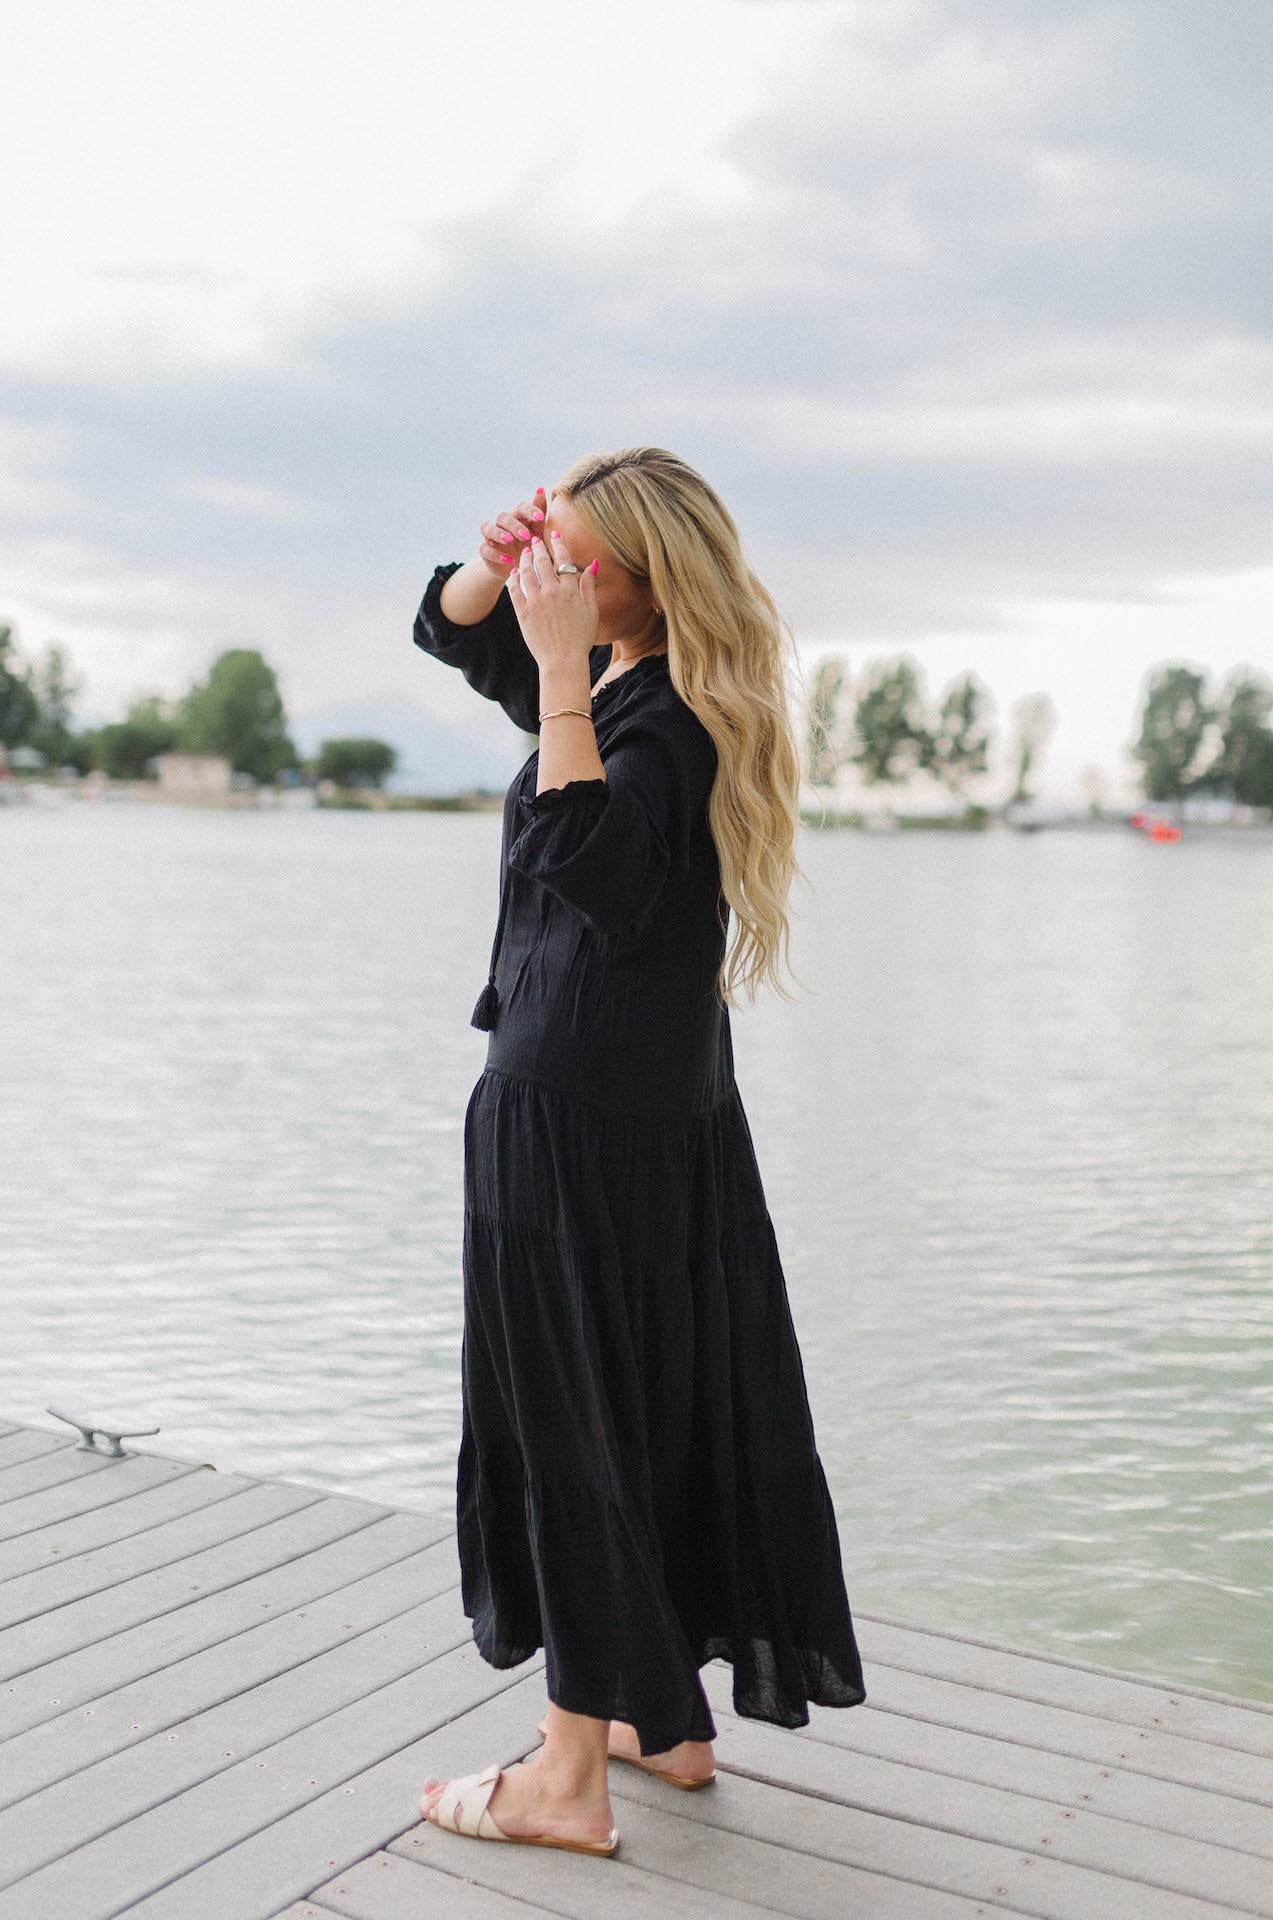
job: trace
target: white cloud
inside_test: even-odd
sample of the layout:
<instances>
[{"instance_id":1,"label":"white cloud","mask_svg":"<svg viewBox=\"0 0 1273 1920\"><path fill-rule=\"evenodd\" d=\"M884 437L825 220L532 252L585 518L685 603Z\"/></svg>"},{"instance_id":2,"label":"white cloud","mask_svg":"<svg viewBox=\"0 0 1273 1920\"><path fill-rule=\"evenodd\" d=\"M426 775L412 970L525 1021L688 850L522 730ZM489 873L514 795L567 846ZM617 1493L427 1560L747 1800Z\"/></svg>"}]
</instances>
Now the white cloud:
<instances>
[{"instance_id":1,"label":"white cloud","mask_svg":"<svg viewBox=\"0 0 1273 1920\"><path fill-rule=\"evenodd\" d=\"M1260 181L1273 159L1266 93L1273 13L1131 0L875 0L818 6L568 0L549 18L520 22L433 4L167 6L135 0L107 9L55 0L11 23L0 366L0 489L10 508L0 581L31 649L56 635L74 646L95 717L160 677L176 691L231 641L264 646L296 711L386 688L421 693L408 624L431 564L467 552L476 518L586 448L649 439L675 446L718 483L807 647L911 648L938 673L975 666L1011 694L1055 682L1067 718L1055 752L1081 762L1117 752L1145 662L1172 646L1208 658L1249 631L1251 660L1273 667L1267 474L1273 420L1272 247ZM438 674L428 695L454 719L472 698Z\"/></svg>"},{"instance_id":2,"label":"white cloud","mask_svg":"<svg viewBox=\"0 0 1273 1920\"><path fill-rule=\"evenodd\" d=\"M327 0L298 9L287 0L132 0L107 8L85 0L52 0L6 21L6 211L0 254L7 294L0 320L0 355L27 368L153 360L263 359L328 300L354 297L374 308L428 284L433 226L459 216L580 229L617 216L636 199L700 169L727 127L758 100L765 78L798 62L819 28L807 8L645 0L637 11L599 0L562 0L549 17L398 0Z\"/></svg>"}]
</instances>

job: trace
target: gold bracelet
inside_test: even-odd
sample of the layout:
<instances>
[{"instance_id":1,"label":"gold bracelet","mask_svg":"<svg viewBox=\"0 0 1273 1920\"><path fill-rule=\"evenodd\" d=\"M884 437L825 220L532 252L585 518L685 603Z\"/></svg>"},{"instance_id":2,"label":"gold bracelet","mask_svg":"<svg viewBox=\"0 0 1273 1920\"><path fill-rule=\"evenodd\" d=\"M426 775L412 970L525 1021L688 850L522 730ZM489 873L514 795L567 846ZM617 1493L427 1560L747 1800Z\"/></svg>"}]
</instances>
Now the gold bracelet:
<instances>
[{"instance_id":1,"label":"gold bracelet","mask_svg":"<svg viewBox=\"0 0 1273 1920\"><path fill-rule=\"evenodd\" d=\"M538 717L540 721L552 717L557 717L562 714L575 714L592 719L591 711L578 709L561 709L546 713L541 712Z\"/></svg>"}]
</instances>

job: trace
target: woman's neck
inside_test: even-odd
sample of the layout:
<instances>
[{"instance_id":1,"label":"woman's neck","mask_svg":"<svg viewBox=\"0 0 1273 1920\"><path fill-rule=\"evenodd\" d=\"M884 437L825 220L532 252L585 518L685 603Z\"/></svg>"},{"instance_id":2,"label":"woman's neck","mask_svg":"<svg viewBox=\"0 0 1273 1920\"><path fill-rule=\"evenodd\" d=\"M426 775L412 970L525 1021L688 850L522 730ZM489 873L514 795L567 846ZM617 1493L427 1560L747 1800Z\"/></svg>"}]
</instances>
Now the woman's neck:
<instances>
[{"instance_id":1,"label":"woman's neck","mask_svg":"<svg viewBox=\"0 0 1273 1920\"><path fill-rule=\"evenodd\" d=\"M611 665L627 668L648 655L664 653L668 650L666 642L642 646L629 640L629 641L611 643Z\"/></svg>"},{"instance_id":2,"label":"woman's neck","mask_svg":"<svg viewBox=\"0 0 1273 1920\"><path fill-rule=\"evenodd\" d=\"M601 629L598 634L597 645L609 645L611 649L610 665L627 668L649 654L666 653L668 647L666 628L662 618L651 618L639 631L624 631L608 633Z\"/></svg>"}]
</instances>

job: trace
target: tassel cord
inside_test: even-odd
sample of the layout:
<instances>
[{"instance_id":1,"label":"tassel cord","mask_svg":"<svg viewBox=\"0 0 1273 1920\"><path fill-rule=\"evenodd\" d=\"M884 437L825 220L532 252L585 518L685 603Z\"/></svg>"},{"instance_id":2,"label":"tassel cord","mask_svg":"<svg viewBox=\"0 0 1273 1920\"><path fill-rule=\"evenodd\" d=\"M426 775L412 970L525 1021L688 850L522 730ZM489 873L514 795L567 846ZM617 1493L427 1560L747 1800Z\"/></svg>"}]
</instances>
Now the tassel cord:
<instances>
[{"instance_id":1,"label":"tassel cord","mask_svg":"<svg viewBox=\"0 0 1273 1920\"><path fill-rule=\"evenodd\" d=\"M498 1013L498 993L495 983L495 971L504 928L509 889L508 876L505 872L501 889L496 930L491 953L487 983L480 994L469 1025L486 1032L495 1026Z\"/></svg>"}]
</instances>

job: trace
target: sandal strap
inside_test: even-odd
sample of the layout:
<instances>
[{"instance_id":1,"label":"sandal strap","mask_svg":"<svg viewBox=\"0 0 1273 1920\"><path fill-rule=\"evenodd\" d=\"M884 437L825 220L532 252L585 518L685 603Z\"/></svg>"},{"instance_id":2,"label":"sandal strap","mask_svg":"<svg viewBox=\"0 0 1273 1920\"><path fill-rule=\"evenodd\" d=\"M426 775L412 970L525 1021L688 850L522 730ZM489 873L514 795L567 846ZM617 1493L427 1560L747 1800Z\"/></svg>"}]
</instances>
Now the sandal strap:
<instances>
[{"instance_id":1,"label":"sandal strap","mask_svg":"<svg viewBox=\"0 0 1273 1920\"><path fill-rule=\"evenodd\" d=\"M483 1770L452 1779L436 1803L434 1817L438 1825L458 1833L478 1837L504 1837L486 1810L502 1771L498 1763L492 1762Z\"/></svg>"}]
</instances>

